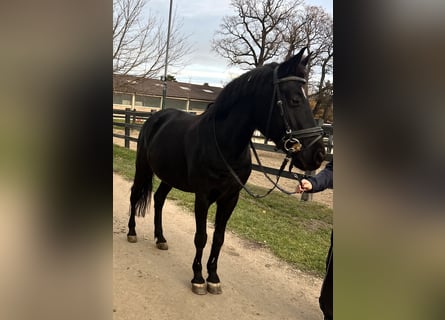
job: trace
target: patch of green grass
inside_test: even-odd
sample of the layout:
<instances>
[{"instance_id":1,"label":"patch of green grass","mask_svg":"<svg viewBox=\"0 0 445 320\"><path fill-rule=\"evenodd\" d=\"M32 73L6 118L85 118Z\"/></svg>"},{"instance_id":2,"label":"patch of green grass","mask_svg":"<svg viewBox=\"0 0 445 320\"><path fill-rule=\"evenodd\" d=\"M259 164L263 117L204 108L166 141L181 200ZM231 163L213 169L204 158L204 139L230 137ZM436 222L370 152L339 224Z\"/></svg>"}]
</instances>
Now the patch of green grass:
<instances>
[{"instance_id":1,"label":"patch of green grass","mask_svg":"<svg viewBox=\"0 0 445 320\"><path fill-rule=\"evenodd\" d=\"M113 144L113 171L121 175L128 180L132 180L134 176L135 170L135 160L136 152L132 150L118 146Z\"/></svg>"},{"instance_id":2,"label":"patch of green grass","mask_svg":"<svg viewBox=\"0 0 445 320\"><path fill-rule=\"evenodd\" d=\"M302 270L321 277L325 271L325 260L330 241L330 234L332 227L332 217L333 211L329 207L313 202L300 201L297 196L290 196L277 192L273 192L267 197L260 199L254 199L243 190L237 205L228 223L228 229L243 237L256 242L269 248L275 255ZM114 145L114 153L113 170L132 182L134 173L134 164L136 152L125 148ZM182 192L174 188L168 195L169 200L173 200L193 213L194 207L194 194ZM216 205L212 205L209 211L209 220L214 221ZM264 188L248 185L255 193L260 194L265 192ZM154 190L159 182L155 177L154 182Z\"/></svg>"},{"instance_id":3,"label":"patch of green grass","mask_svg":"<svg viewBox=\"0 0 445 320\"><path fill-rule=\"evenodd\" d=\"M123 132L124 128L125 127L117 125L113 125L113 129L122 130ZM123 119L113 119L113 122L120 123L124 124L125 122L125 120Z\"/></svg>"}]
</instances>

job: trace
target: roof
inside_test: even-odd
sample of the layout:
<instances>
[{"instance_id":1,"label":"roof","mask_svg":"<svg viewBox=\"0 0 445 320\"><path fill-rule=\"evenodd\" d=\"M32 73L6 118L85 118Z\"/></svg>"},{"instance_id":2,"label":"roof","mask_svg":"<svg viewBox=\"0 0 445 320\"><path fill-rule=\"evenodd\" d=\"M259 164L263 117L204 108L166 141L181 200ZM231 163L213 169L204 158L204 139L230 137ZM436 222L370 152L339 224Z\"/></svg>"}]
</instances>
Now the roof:
<instances>
[{"instance_id":1,"label":"roof","mask_svg":"<svg viewBox=\"0 0 445 320\"><path fill-rule=\"evenodd\" d=\"M163 81L157 79L145 78L139 78L134 76L113 74L113 90L116 91L128 93L133 93L145 95L162 96L163 86ZM167 81L167 97L186 98L186 99L210 101L215 101L218 94L222 91L222 87L216 87L205 84L201 85L174 81Z\"/></svg>"}]
</instances>

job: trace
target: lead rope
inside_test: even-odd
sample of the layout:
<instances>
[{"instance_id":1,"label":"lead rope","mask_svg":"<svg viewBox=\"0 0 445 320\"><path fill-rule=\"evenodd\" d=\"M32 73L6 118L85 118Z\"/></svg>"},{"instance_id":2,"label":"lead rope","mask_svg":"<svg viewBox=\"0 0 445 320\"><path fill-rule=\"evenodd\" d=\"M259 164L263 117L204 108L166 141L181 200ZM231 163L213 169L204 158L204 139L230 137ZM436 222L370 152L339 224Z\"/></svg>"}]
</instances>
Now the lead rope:
<instances>
[{"instance_id":1,"label":"lead rope","mask_svg":"<svg viewBox=\"0 0 445 320\"><path fill-rule=\"evenodd\" d=\"M257 162L260 167L263 174L270 182L274 185L272 189L276 188L282 192L288 195L292 195L297 193L296 191L292 192L288 191L284 189L278 185L279 180L284 169L290 159L290 155L286 155L286 156L282 163L278 173L277 178L275 182L271 179L265 171L263 166L257 153L256 149L251 140L250 145L255 156ZM293 173L294 177L299 183L301 183L301 179L306 178L306 175L297 173ZM291 167L290 166L289 172L291 171Z\"/></svg>"}]
</instances>

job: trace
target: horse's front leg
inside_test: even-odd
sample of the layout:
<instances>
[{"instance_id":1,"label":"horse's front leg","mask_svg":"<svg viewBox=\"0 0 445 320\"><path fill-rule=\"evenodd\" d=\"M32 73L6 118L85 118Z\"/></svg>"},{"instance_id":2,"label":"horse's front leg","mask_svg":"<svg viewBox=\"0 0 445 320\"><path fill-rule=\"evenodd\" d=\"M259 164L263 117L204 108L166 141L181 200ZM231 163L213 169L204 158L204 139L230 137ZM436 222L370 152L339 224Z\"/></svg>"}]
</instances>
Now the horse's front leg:
<instances>
[{"instance_id":1,"label":"horse's front leg","mask_svg":"<svg viewBox=\"0 0 445 320\"><path fill-rule=\"evenodd\" d=\"M224 242L225 236L225 231L227 223L237 203L239 197L239 193L238 193L231 196L217 201L217 208L215 220L215 228L210 256L207 265L208 272L207 285L207 289L209 293L216 294L221 294L222 292L221 285L219 277L217 273L217 263L221 248Z\"/></svg>"},{"instance_id":2,"label":"horse's front leg","mask_svg":"<svg viewBox=\"0 0 445 320\"><path fill-rule=\"evenodd\" d=\"M194 293L202 295L207 293L206 283L202 275L202 259L203 251L207 241L207 234L206 230L207 224L207 215L210 204L206 197L201 195L196 194L195 199L195 213L196 231L194 241L196 252L192 267L194 273L194 277L191 281L192 285L192 290Z\"/></svg>"}]
</instances>

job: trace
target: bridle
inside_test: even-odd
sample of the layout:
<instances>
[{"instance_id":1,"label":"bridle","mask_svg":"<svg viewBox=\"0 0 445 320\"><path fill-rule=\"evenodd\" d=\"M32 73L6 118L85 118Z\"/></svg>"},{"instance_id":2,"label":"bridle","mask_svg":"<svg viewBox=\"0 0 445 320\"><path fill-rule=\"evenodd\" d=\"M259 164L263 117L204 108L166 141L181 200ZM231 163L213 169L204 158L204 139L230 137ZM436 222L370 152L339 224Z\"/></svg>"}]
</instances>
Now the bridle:
<instances>
[{"instance_id":1,"label":"bridle","mask_svg":"<svg viewBox=\"0 0 445 320\"><path fill-rule=\"evenodd\" d=\"M235 179L246 192L253 197L258 198L264 197L271 193L276 188L280 190L280 191L289 195L297 193L287 191L278 186L278 182L286 165L291 158L292 154L299 152L304 148L308 148L311 146L323 137L323 129L317 126L293 131L289 123L289 117L286 106L284 106L279 86L280 83L291 81L296 81L306 83L306 79L296 76L289 76L281 78L278 78L278 66L276 66L273 72L273 83L274 87L271 105L269 109L266 129L265 144L268 140L268 137L273 110L275 103L275 99L285 126L285 134L281 139L282 149L287 154L280 168L275 182L270 178L264 170L252 141L250 144L257 161L265 176L274 186L262 195L256 194L249 190L241 181L236 173L225 158L221 150L217 141L216 134L215 117L213 123L213 130L215 142L218 152L228 170ZM299 139L314 137L308 145L303 145ZM305 175L295 173L294 175L297 180L301 180Z\"/></svg>"},{"instance_id":2,"label":"bridle","mask_svg":"<svg viewBox=\"0 0 445 320\"><path fill-rule=\"evenodd\" d=\"M289 117L286 105L285 107L280 90L279 84L285 82L294 81L306 83L306 79L296 76L291 76L280 78L278 78L278 66L276 66L273 72L273 80L274 90L271 105L269 109L266 131L265 142L267 142L275 99L285 126L285 135L281 138L282 148L288 157L293 153L296 153L300 151L304 148L308 148L311 146L323 137L323 129L318 126L297 130L293 130L289 124ZM308 145L303 145L299 139L314 137Z\"/></svg>"}]
</instances>

